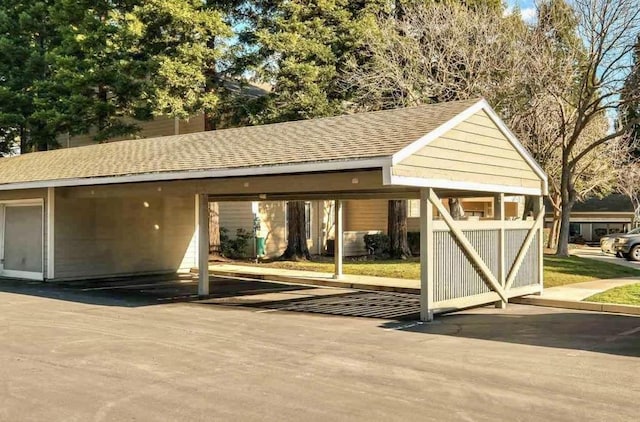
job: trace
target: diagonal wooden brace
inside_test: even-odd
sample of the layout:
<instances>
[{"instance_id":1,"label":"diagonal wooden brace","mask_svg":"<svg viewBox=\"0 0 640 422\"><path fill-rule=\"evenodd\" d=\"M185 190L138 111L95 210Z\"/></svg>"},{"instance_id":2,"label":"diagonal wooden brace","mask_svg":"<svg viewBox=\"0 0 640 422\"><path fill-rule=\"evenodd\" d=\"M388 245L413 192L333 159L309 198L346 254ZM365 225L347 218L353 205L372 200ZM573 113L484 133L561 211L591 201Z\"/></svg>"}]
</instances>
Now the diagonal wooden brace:
<instances>
[{"instance_id":1,"label":"diagonal wooden brace","mask_svg":"<svg viewBox=\"0 0 640 422\"><path fill-rule=\"evenodd\" d=\"M456 225L455 221L451 216L448 211L443 205L439 197L431 190L429 200L436 208L456 239L462 247L465 253L480 275L489 288L496 292L504 302L508 301L505 291L499 282L491 272L473 246L469 241L460 228Z\"/></svg>"},{"instance_id":2,"label":"diagonal wooden brace","mask_svg":"<svg viewBox=\"0 0 640 422\"><path fill-rule=\"evenodd\" d=\"M541 227L544 216L544 209L541 211L539 211L534 224L529 230L521 248L509 272L505 285L505 290L509 290L511 287L526 255L529 250L536 233Z\"/></svg>"}]
</instances>

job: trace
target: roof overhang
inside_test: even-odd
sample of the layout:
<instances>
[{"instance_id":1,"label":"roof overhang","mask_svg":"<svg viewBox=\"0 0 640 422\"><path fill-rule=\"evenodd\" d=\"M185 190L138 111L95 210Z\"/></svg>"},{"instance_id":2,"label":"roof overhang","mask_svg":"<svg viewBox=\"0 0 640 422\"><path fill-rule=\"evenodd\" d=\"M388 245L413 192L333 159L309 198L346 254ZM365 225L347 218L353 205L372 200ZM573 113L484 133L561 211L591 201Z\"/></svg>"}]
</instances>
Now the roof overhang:
<instances>
[{"instance_id":1,"label":"roof overhang","mask_svg":"<svg viewBox=\"0 0 640 422\"><path fill-rule=\"evenodd\" d=\"M0 191L27 189L102 185L206 179L214 179L276 175L290 175L316 173L342 172L371 169L382 169L381 185L391 188L396 187L400 189L413 188L430 188L464 192L502 193L517 195L546 195L548 190L547 176L540 167L483 98L449 120L391 156L360 158L345 160L332 160L263 166L252 166L222 169L167 171L148 173L60 179L29 181L1 184ZM480 110L484 110L489 117L540 179L540 188L525 187L484 183L480 181L464 182L433 178L400 176L393 174L393 166L430 143L461 123Z\"/></svg>"},{"instance_id":2,"label":"roof overhang","mask_svg":"<svg viewBox=\"0 0 640 422\"><path fill-rule=\"evenodd\" d=\"M281 175L325 172L348 171L366 169L389 168L390 157L381 158L341 161L318 162L258 167L246 167L231 169L170 172L149 173L133 175L118 175L102 177L52 180L16 183L0 185L0 191L57 187L66 187L134 183L164 181L199 179L209 179L283 174Z\"/></svg>"}]
</instances>

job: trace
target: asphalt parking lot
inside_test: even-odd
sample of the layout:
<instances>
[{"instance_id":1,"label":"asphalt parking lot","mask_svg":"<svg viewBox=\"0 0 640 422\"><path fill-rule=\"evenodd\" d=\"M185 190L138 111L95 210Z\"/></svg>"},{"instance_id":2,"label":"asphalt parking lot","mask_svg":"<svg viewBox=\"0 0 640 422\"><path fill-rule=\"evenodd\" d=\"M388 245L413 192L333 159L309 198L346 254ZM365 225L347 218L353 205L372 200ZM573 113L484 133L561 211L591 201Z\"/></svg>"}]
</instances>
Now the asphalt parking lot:
<instances>
[{"instance_id":1,"label":"asphalt parking lot","mask_svg":"<svg viewBox=\"0 0 640 422\"><path fill-rule=\"evenodd\" d=\"M62 286L0 280L0 421L245 420L299 421L350 420L576 421L636 421L640 390L640 317L512 305L506 310L483 308L440 317L433 324L416 323L414 297L226 279L213 280L213 297L202 302L195 297L195 284L186 280L138 279L109 282L79 282Z\"/></svg>"}]
</instances>

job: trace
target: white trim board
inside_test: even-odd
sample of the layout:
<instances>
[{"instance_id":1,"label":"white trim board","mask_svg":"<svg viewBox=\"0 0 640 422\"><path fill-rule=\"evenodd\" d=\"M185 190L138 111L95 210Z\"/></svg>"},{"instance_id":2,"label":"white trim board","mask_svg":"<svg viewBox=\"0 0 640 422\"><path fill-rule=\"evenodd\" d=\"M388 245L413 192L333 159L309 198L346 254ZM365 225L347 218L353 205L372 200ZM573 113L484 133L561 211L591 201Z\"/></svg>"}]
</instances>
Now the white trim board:
<instances>
[{"instance_id":1,"label":"white trim board","mask_svg":"<svg viewBox=\"0 0 640 422\"><path fill-rule=\"evenodd\" d=\"M481 100L476 103L465 110L440 126L407 146L392 156L391 165L397 164L431 143L431 142L440 137L479 111L482 110L486 102Z\"/></svg>"},{"instance_id":2,"label":"white trim board","mask_svg":"<svg viewBox=\"0 0 640 422\"><path fill-rule=\"evenodd\" d=\"M45 225L47 222L45 218L44 198L28 198L27 199L7 200L0 200L0 205L7 207L26 207L39 206L42 211L41 215L42 223L41 231L42 245L41 257L42 261L42 271L38 272L12 270L4 269L4 263L0 269L0 277L23 279L43 281L44 279L44 269L45 253L49 254L45 249ZM2 243L2 252L4 252L4 245L5 240L4 231L4 220L0 226L2 233L0 240ZM4 253L2 255L4 258Z\"/></svg>"},{"instance_id":3,"label":"white trim board","mask_svg":"<svg viewBox=\"0 0 640 422\"><path fill-rule=\"evenodd\" d=\"M47 229L46 255L47 259L46 278L51 279L55 278L55 188L49 186L47 193L46 221Z\"/></svg>"},{"instance_id":4,"label":"white trim board","mask_svg":"<svg viewBox=\"0 0 640 422\"><path fill-rule=\"evenodd\" d=\"M451 189L483 192L502 193L524 195L541 196L542 192L540 188L532 188L504 185L489 184L455 181L443 179L434 179L402 176L390 175L390 184L395 185L422 187L429 187L439 189Z\"/></svg>"},{"instance_id":5,"label":"white trim board","mask_svg":"<svg viewBox=\"0 0 640 422\"><path fill-rule=\"evenodd\" d=\"M0 277L7 278L24 279L31 280L44 281L43 273L39 272L20 271L12 270L2 270Z\"/></svg>"}]
</instances>

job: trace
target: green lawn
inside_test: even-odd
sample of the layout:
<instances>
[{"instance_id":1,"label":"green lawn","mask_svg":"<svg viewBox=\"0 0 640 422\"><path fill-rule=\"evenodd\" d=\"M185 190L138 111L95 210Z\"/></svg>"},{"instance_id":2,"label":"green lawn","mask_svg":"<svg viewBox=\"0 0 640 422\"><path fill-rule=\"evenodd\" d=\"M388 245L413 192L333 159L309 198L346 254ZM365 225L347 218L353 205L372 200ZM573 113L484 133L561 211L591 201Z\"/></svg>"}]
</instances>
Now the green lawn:
<instances>
[{"instance_id":1,"label":"green lawn","mask_svg":"<svg viewBox=\"0 0 640 422\"><path fill-rule=\"evenodd\" d=\"M362 261L345 261L343 265L343 270L345 274L373 276L407 279L420 279L420 265L417 257L407 260ZM274 261L268 263L260 264L268 267L277 268L323 272L334 272L334 264L330 261L316 262L318 261Z\"/></svg>"},{"instance_id":2,"label":"green lawn","mask_svg":"<svg viewBox=\"0 0 640 422\"><path fill-rule=\"evenodd\" d=\"M600 293L585 299L585 301L632 305L640 306L640 283L634 284L616 288Z\"/></svg>"},{"instance_id":3,"label":"green lawn","mask_svg":"<svg viewBox=\"0 0 640 422\"><path fill-rule=\"evenodd\" d=\"M640 276L640 271L622 266L578 257L560 258L552 256L545 256L545 265L544 269L545 287L550 287L599 279ZM409 260L379 261L345 261L344 266L344 273L348 274L410 279L420 279L420 267L418 258ZM329 261L303 261L299 262L281 261L275 261L267 263L257 264L274 268L278 268L324 272L333 272L333 263Z\"/></svg>"},{"instance_id":4,"label":"green lawn","mask_svg":"<svg viewBox=\"0 0 640 422\"><path fill-rule=\"evenodd\" d=\"M599 279L620 278L625 277L640 276L640 270L638 270L620 265L613 264L590 259L572 256L568 258L561 258L553 256L545 256L544 263L544 283L545 287L550 287L583 282Z\"/></svg>"}]
</instances>

